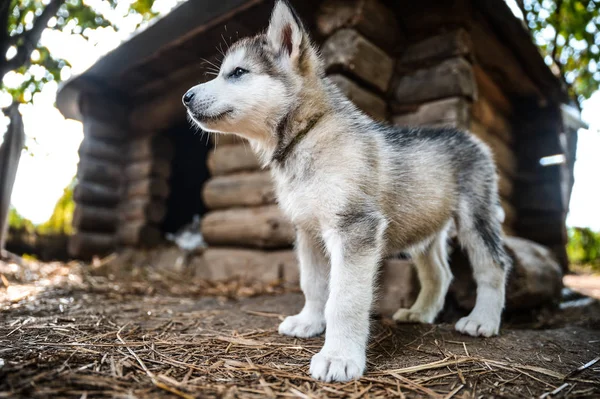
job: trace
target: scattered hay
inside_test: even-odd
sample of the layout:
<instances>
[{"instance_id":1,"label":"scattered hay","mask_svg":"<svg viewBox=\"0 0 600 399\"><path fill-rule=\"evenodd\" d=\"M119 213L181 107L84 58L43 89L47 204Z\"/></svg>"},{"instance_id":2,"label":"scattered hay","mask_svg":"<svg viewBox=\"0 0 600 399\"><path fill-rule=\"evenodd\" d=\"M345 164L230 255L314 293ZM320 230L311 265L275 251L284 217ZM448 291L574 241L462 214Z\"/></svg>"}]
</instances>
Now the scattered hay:
<instances>
[{"instance_id":1,"label":"scattered hay","mask_svg":"<svg viewBox=\"0 0 600 399\"><path fill-rule=\"evenodd\" d=\"M513 337L483 340L460 336L448 326L397 326L385 321L376 323L370 346L368 375L359 380L346 383L323 383L314 381L307 372L310 359L322 346L322 338L300 340L279 336L275 329L280 319L299 308L300 295L287 293L279 284L249 285L245 282L233 281L218 284L198 281L190 284L175 276L145 272L139 278L114 280L109 276L90 275L80 264L30 267L28 275L20 268L0 264L0 271L9 287L33 286L28 296L11 298L6 294L8 287L0 288L0 398L26 397L31 398L65 397L158 398L239 397L362 398L407 397L457 398L486 397L589 397L600 394L600 373L590 348L597 348L588 330L579 330L581 353L576 353L567 341L553 343L558 349L554 352L536 348L535 339L550 341L534 331L512 332ZM561 359L555 363L545 360L543 356ZM519 346L518 340L527 341L527 346ZM248 299L260 294L272 295Z\"/></svg>"}]
</instances>

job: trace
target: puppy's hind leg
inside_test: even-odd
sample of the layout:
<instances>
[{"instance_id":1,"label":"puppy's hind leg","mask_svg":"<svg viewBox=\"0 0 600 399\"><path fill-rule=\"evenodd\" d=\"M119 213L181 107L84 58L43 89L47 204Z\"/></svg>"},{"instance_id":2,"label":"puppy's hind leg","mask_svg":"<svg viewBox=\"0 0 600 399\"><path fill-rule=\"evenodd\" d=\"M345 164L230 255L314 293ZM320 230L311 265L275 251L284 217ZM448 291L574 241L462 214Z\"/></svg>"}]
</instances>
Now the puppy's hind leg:
<instances>
[{"instance_id":1,"label":"puppy's hind leg","mask_svg":"<svg viewBox=\"0 0 600 399\"><path fill-rule=\"evenodd\" d=\"M483 336L487 337L498 334L500 326L502 312L505 302L505 291L506 277L512 262L505 251L501 237L501 227L496 213L484 208L475 209L473 213L464 214L459 223L458 237L461 244L467 251L477 286L476 303L474 308L468 316L462 318L457 322L455 327L457 331L473 336Z\"/></svg>"},{"instance_id":2,"label":"puppy's hind leg","mask_svg":"<svg viewBox=\"0 0 600 399\"><path fill-rule=\"evenodd\" d=\"M423 251L416 251L412 254L413 260L416 266L421 288L416 301L410 309L400 309L393 315L393 319L399 322L411 322L432 323L437 315L443 307L447 291L452 280L452 274L448 265L447 252L447 236L449 224L429 243Z\"/></svg>"},{"instance_id":3,"label":"puppy's hind leg","mask_svg":"<svg viewBox=\"0 0 600 399\"><path fill-rule=\"evenodd\" d=\"M326 323L325 321L324 310L328 295L328 286L329 262L325 255L323 247L310 235L301 229L298 229L296 246L296 250L300 265L300 284L305 297L305 304L301 312L297 315L288 317L280 324L279 329L280 334L304 338L318 335L324 332Z\"/></svg>"}]
</instances>

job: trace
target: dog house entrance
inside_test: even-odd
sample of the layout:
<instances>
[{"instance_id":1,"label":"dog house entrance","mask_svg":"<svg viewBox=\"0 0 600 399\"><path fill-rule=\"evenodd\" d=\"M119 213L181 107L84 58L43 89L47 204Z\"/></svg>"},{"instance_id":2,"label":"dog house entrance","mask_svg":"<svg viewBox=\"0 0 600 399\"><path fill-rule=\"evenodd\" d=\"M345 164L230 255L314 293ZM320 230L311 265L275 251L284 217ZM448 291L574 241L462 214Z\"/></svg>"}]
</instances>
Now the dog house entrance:
<instances>
[{"instance_id":1,"label":"dog house entrance","mask_svg":"<svg viewBox=\"0 0 600 399\"><path fill-rule=\"evenodd\" d=\"M201 193L203 185L209 176L206 160L207 155L211 147L210 142L195 131L186 121L170 129L166 134L173 144L174 154L171 164L171 173L169 181L170 194L166 201L167 211L162 224L163 233L173 233L192 221L195 215L202 215L206 212Z\"/></svg>"}]
</instances>

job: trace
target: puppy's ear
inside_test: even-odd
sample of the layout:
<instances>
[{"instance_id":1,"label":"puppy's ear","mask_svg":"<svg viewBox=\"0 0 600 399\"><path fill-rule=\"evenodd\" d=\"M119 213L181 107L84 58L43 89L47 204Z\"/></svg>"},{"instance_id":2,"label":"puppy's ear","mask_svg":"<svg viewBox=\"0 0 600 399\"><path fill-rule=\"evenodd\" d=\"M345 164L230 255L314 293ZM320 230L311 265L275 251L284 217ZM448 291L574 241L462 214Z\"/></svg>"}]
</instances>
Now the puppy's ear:
<instances>
[{"instance_id":1,"label":"puppy's ear","mask_svg":"<svg viewBox=\"0 0 600 399\"><path fill-rule=\"evenodd\" d=\"M268 39L272 47L282 56L288 58L293 62L297 60L299 55L304 35L304 29L300 20L291 6L284 0L278 0L275 5L267 32Z\"/></svg>"}]
</instances>

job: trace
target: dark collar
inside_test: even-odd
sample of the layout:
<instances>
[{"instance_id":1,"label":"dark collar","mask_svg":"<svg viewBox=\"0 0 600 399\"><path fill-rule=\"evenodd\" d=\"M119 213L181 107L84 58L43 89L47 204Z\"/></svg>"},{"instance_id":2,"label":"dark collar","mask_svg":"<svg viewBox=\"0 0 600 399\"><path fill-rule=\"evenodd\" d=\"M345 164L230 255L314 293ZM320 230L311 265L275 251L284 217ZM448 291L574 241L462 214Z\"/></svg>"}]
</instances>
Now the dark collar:
<instances>
[{"instance_id":1,"label":"dark collar","mask_svg":"<svg viewBox=\"0 0 600 399\"><path fill-rule=\"evenodd\" d=\"M307 135L316 125L320 121L324 115L324 113L320 113L312 117L308 123L306 127L296 134L292 140L284 147L278 148L273 155L272 160L279 163L283 163L288 156L293 150Z\"/></svg>"}]
</instances>

